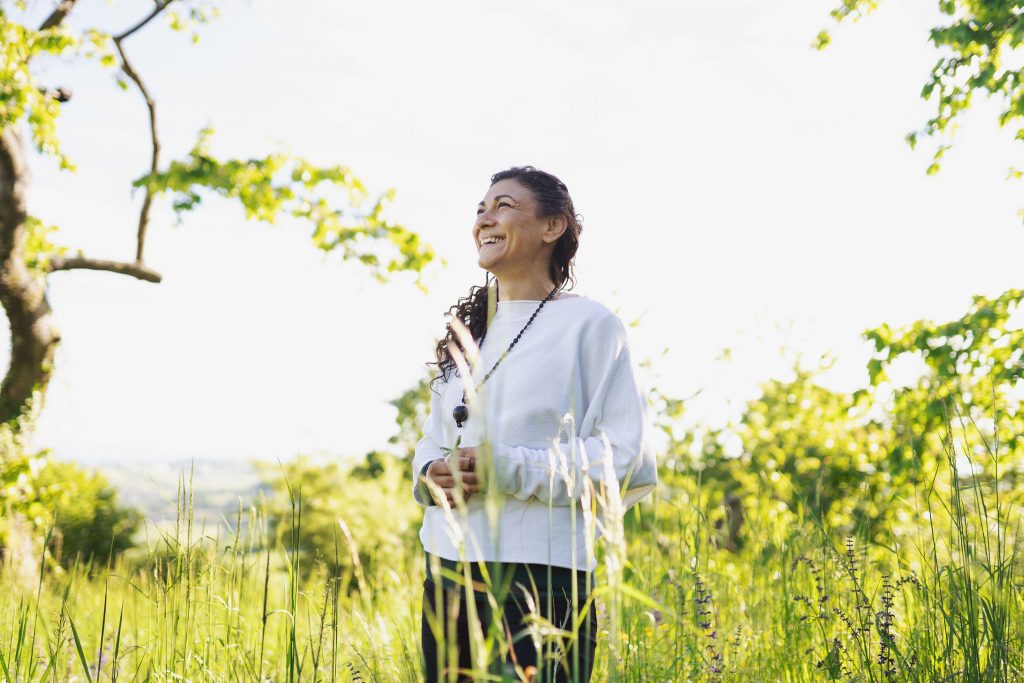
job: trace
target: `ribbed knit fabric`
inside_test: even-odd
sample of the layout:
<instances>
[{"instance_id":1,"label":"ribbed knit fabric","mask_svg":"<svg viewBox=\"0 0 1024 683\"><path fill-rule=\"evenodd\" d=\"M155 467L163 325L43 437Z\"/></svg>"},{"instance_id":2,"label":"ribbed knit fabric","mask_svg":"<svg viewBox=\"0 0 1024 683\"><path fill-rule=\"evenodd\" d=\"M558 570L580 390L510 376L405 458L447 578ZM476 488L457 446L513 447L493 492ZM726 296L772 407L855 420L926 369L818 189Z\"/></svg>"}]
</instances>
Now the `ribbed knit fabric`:
<instances>
[{"instance_id":1,"label":"ribbed knit fabric","mask_svg":"<svg viewBox=\"0 0 1024 683\"><path fill-rule=\"evenodd\" d=\"M584 519L579 500L586 474L598 488L605 475L606 446L610 446L613 470L622 490L623 508L631 506L651 491L657 483L656 463L652 449L647 398L639 386L629 350L626 329L618 317L605 306L585 296L569 296L549 301L469 406L470 417L461 430L456 427L451 411L462 401L463 379L455 372L435 383L427 418L413 459L414 497L425 509L420 537L426 551L451 560L526 562L593 570L597 562L587 548ZM463 446L479 445L486 440L491 445L495 477L502 499L493 531L484 506L484 493L473 494L463 511L456 507L448 517L442 507L434 505L420 475L422 466L444 455L442 447L452 447L460 433ZM479 382L533 313L540 301L499 301L472 377ZM566 474L576 484L569 491Z\"/></svg>"}]
</instances>

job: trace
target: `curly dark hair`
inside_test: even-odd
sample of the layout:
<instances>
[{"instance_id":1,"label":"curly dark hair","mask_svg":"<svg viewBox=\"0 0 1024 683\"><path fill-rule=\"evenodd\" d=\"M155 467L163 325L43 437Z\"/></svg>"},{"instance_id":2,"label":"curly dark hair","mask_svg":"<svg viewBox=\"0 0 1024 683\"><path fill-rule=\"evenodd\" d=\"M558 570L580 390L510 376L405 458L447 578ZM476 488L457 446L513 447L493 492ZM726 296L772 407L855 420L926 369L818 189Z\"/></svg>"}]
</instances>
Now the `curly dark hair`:
<instances>
[{"instance_id":1,"label":"curly dark hair","mask_svg":"<svg viewBox=\"0 0 1024 683\"><path fill-rule=\"evenodd\" d=\"M491 175L490 186L504 179L513 179L529 190L537 204L537 218L544 218L561 215L567 219L567 228L555 244L549 264L549 273L558 290L571 289L575 283L573 267L582 228L582 217L577 215L566 185L553 175L528 165L515 166ZM486 333L490 277L489 272L483 286L470 286L469 294L449 309L447 315L457 317L470 331L475 342L480 346ZM437 366L437 374L430 383L431 387L440 379L447 380L455 366L455 361L448 349L448 343L452 341L461 352L465 350L448 322L445 336L438 341L436 348L436 361L427 364Z\"/></svg>"}]
</instances>

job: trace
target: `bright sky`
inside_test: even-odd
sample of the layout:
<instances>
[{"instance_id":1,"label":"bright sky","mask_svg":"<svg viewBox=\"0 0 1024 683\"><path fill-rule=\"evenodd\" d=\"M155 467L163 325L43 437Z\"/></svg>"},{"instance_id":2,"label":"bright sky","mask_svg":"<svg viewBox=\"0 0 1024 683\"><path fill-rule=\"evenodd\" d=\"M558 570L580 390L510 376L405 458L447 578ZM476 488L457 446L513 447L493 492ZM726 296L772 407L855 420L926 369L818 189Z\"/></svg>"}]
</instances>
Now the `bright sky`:
<instances>
[{"instance_id":1,"label":"bright sky","mask_svg":"<svg viewBox=\"0 0 1024 683\"><path fill-rule=\"evenodd\" d=\"M449 262L427 272L428 295L418 292L409 276L378 286L357 267L316 253L305 225L246 223L240 208L214 196L176 228L167 201L154 213L145 260L165 277L159 286L108 273L71 271L50 278L50 299L63 340L35 444L69 460L290 457L298 453L357 454L385 445L395 412L387 403L421 376L449 306L482 278L468 231L491 174L514 164L533 164L565 180L584 219L576 291L604 302L632 322L634 356L653 360L651 383L678 397L705 390L691 408L694 419L722 420L757 392L757 381L784 375L793 360L779 352L782 344L812 360L828 349L840 358L828 386L849 389L866 381L864 328L960 316L976 293L994 295L1019 283L1024 231L1015 212L1024 205L1021 185L1004 179L1018 149L995 124L995 107L980 100L938 176L926 177L929 149L909 150L902 137L928 119L932 105L917 96L937 55L927 40L934 3L885 3L872 17L834 30L834 44L822 54L809 47L835 1L567 2L465 0L445 2L225 1L223 18L202 29L199 44L154 24L129 40L128 52L156 98L165 161L185 154L203 125L214 125L213 152L222 158L287 150L322 164L347 164L373 191L398 190L390 216L416 230ZM49 84L73 89L58 131L79 173L59 172L52 161L34 158L30 211L60 227L62 242L97 258L131 259L140 198L128 190L148 166L147 119L139 94L116 89L113 72L49 62L43 74ZM146 13L151 2L80 2L71 23L121 31ZM729 364L716 360L726 347L733 351ZM41 15L50 3L29 3Z\"/></svg>"}]
</instances>

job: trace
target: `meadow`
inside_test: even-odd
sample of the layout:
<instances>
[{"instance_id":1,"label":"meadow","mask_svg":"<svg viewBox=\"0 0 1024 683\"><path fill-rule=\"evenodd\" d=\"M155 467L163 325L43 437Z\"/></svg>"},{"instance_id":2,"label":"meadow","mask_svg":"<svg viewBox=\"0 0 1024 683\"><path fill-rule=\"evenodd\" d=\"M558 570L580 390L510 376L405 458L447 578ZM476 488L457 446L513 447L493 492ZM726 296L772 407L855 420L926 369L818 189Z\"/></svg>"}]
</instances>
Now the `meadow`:
<instances>
[{"instance_id":1,"label":"meadow","mask_svg":"<svg viewBox=\"0 0 1024 683\"><path fill-rule=\"evenodd\" d=\"M815 680L1024 681L1024 613L1021 608L1020 506L1012 505L1000 481L962 472L957 463L957 433L948 421L945 468L919 489L913 504L926 523L889 548L834 531L808 511L791 511L781 504L745 514L742 548L727 550L729 520L709 504L699 480L663 469L658 497L633 509L617 523L612 515L597 542L596 603L600 631L595 681L810 681ZM333 542L310 552L302 544L303 525L317 505L298 488L288 490L288 506L272 520L269 501L238 507L235 517L211 527L194 524L189 479L181 473L177 522L148 540L142 553L74 565L64 572L41 563L34 577L7 553L0 596L0 669L5 681L195 680L224 681L419 681L419 613L423 574L422 551L414 544L390 549L386 562L360 552L360 534L338 516L332 526ZM532 637L554 641L574 637L538 620ZM615 511L616 488L598 488L591 503ZM480 659L475 680L520 680L515 671L496 677ZM500 646L501 633L480 633L484 646ZM407 505L403 500L379 500L376 511Z\"/></svg>"},{"instance_id":2,"label":"meadow","mask_svg":"<svg viewBox=\"0 0 1024 683\"><path fill-rule=\"evenodd\" d=\"M527 637L555 651L573 641L588 609L598 613L595 681L1024 681L1024 559L1020 536L1024 498L1023 326L1018 319L1024 291L1011 289L995 299L978 296L960 320L865 331L877 352L867 365L869 384L851 393L830 391L817 380L828 363L765 382L737 419L720 428L685 422L687 403L650 386L653 433L660 435L658 488L626 511L613 473L587 480L577 504L597 561L591 598L577 605L581 619L563 630L534 613ZM0 432L4 466L0 608L0 673L5 681L420 681L420 613L425 567L418 531L423 508L413 501L410 461L429 400L428 376L396 400L396 430L386 449L355 459L299 457L285 463L256 462L230 512L197 516L197 499L218 500L211 489L198 498L194 470L178 473L173 521L133 526L133 515L113 509L114 494L68 465L55 465L26 446L31 429ZM471 610L473 667L462 673L476 681L530 681L530 673L502 660L509 643L499 627L482 628ZM479 588L498 604L508 587L488 576ZM909 357L918 363L912 379L895 380L897 366ZM552 486L578 475L564 464L552 471ZM493 485L483 494L485 507L502 504ZM454 523L462 507L448 510Z\"/></svg>"},{"instance_id":3,"label":"meadow","mask_svg":"<svg viewBox=\"0 0 1024 683\"><path fill-rule=\"evenodd\" d=\"M101 290L48 288L57 271L101 271L154 284L183 271L201 281L203 256L225 248L205 285L200 298L165 310L194 312L230 300L229 278L256 300L294 309L311 291L283 263L281 247L205 236L186 247L144 260L152 200L173 194L170 210L179 221L219 197L268 225L280 216L312 230L310 247L357 264L382 283L401 271L419 276L441 251L384 213L396 190L373 195L347 166L261 149L220 159L207 115L228 123L227 150L281 129L300 134L296 147L329 155L351 148L350 131L366 138L363 168L424 192L415 221L446 227L485 177L466 178L466 161L559 153L574 187L591 187L587 211L608 225L651 226L650 241L615 239L613 265L634 261L643 288L653 273L671 274L665 303L694 317L719 309L726 315L694 321L688 335L714 334L755 287L767 298L792 297L792 289L821 290L823 307L843 312L851 302L950 297L940 278L993 287L982 275L1017 271L1009 232L981 232L1003 208L993 178L974 170L928 192L899 174L903 162L873 144L895 134L881 119L897 120L907 144L935 143L925 174L935 176L974 94L999 100L999 127L1021 125L1020 3L940 1L927 39L938 52L919 97L937 107L918 131L903 133L905 83L901 70L924 41L889 27L851 57L836 45L826 72L799 56L813 35L798 14L702 2L678 16L568 10L561 20L525 7L521 25L502 7L478 31L429 9L403 33L392 9L358 21L325 11L315 18L269 2L255 21L234 16L235 33L207 33L219 3L160 2L136 16L103 14L73 1L0 3L5 60L0 68L0 300L11 332L12 352L0 397L0 678L5 683L56 681L419 681L420 605L425 571L409 462L426 407L424 381L395 401L398 431L387 445L360 458L263 463L233 505L192 471L177 472L173 521L157 522L122 504L103 478L52 460L30 442L61 344L53 311L88 311ZM688 402L651 390L660 449L658 490L627 512L616 485L593 482L577 502L597 559L592 598L578 607L598 614L596 681L838 681L1024 682L1024 438L1024 289L991 297L979 296L959 320L870 329L866 385L849 393L823 388L814 367L768 381L728 426L687 423ZM118 356L87 356L131 368L187 347L133 301ZM121 111L100 80L79 80L71 64L114 70L116 87L141 95L150 115L137 149L150 150L149 166L115 167L141 109ZM528 96L499 98L516 135L492 145L495 108L476 106L496 67L551 76ZM502 663L507 636L472 615L473 681L524 681L531 673ZM111 219L139 211L132 262L96 257L121 251L50 223L99 227L105 241ZM110 130L119 142L76 147L85 175L62 185L40 160L76 167L61 145L66 131L94 141ZM229 335L199 317L180 327L192 338L254 339L226 308L215 315ZM191 63L153 31L160 14L174 34L209 35L212 49ZM735 296L705 307L677 307L679 292L703 292L711 279L737 282ZM528 634L535 644L562 647L580 635L536 617ZM155 101L210 104L192 120L171 105L178 122L158 135ZM675 196L694 177L705 189L686 198L696 212L666 215L661 202L630 199ZM838 25L872 14L877 0L841 0L829 14ZM625 145L607 145L608 162L595 163L593 134L629 130ZM113 202L110 179L120 175L145 196L140 205ZM247 387L214 369L180 395L188 404L198 385ZM566 73L583 85L579 107L537 107L566 97ZM142 406L164 388L156 385L120 392ZM104 349L120 335L85 314ZM310 40L310 28L353 27L324 41ZM274 323L292 339L307 339L304 323ZM488 579L482 589L497 604L509 588ZM586 45L581 62L546 46ZM146 503L126 467L119 485ZM392 96L407 91L430 106L411 108ZM283 384L265 399L276 409L289 399ZM703 79L679 89L681 64ZM230 346L195 350L205 358L230 355ZM309 308L306 319L330 318L336 308ZM817 202L788 206L794 187ZM918 370L911 380L894 379L907 361ZM813 40L820 51L833 41L828 27ZM704 93L713 107L693 106L691 91ZM135 466L151 471L146 445ZM257 297L256 279L276 285ZM149 347L133 336L150 326ZM737 202L735 186L756 190ZM146 349L134 366L128 348Z\"/></svg>"}]
</instances>

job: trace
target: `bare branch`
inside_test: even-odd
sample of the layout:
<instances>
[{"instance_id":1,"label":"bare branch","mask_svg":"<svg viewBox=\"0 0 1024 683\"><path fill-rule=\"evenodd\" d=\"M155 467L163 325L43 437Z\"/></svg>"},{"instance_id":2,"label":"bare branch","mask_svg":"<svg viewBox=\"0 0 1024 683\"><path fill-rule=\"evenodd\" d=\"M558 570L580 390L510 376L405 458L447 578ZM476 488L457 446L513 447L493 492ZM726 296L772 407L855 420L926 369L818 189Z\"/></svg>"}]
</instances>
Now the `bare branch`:
<instances>
[{"instance_id":1,"label":"bare branch","mask_svg":"<svg viewBox=\"0 0 1024 683\"><path fill-rule=\"evenodd\" d=\"M75 269L103 270L131 276L142 280L158 283L163 277L143 264L143 252L153 195L151 188L147 187L139 218L137 241L136 261L132 263L112 261L82 257L72 257L54 256L50 258L50 272ZM123 71L136 85L145 99L149 114L152 153L151 157L150 174L155 174L159 164L160 142L157 134L155 102L126 55L122 42L127 38L145 26L168 7L175 0L155 0L155 6L149 14L132 27L119 35L113 37L113 41L121 58ZM77 0L62 0L51 16L44 23L41 29L59 24L70 11Z\"/></svg>"},{"instance_id":2,"label":"bare branch","mask_svg":"<svg viewBox=\"0 0 1024 683\"><path fill-rule=\"evenodd\" d=\"M157 0L154 8L152 12L131 28L120 34L114 37L115 42L123 40L142 28L169 6L175 0L167 0L161 1Z\"/></svg>"},{"instance_id":3,"label":"bare branch","mask_svg":"<svg viewBox=\"0 0 1024 683\"><path fill-rule=\"evenodd\" d=\"M42 31L58 25L62 22L75 5L77 0L61 0L54 10L44 22L40 26L38 30Z\"/></svg>"},{"instance_id":4,"label":"bare branch","mask_svg":"<svg viewBox=\"0 0 1024 683\"><path fill-rule=\"evenodd\" d=\"M159 162L160 144L157 132L155 102L138 74L133 67L128 59L122 43L124 37L142 26L170 4L174 0L168 0L159 5L148 18L142 22L133 30L112 39L122 60L122 70L134 82L145 99L149 114L152 153L151 154L150 175L156 174ZM152 188L147 185L145 194L140 212L137 234L137 242L136 261L142 262L146 235L153 196Z\"/></svg>"},{"instance_id":5,"label":"bare branch","mask_svg":"<svg viewBox=\"0 0 1024 683\"><path fill-rule=\"evenodd\" d=\"M131 263L112 261L82 257L74 257L52 256L49 263L51 272L63 270L84 269L107 271L131 276L141 280L157 283L161 282L162 276L140 262Z\"/></svg>"}]
</instances>

